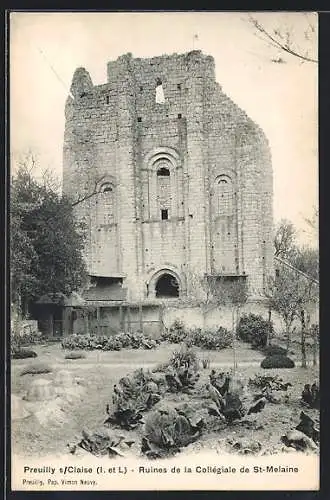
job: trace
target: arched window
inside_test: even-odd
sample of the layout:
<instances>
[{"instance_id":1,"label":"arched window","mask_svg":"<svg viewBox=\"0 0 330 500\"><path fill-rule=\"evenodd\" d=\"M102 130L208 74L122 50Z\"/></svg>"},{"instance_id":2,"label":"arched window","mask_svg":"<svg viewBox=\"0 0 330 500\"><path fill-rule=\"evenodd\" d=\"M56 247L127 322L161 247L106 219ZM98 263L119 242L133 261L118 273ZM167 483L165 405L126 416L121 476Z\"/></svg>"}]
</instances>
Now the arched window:
<instances>
[{"instance_id":1,"label":"arched window","mask_svg":"<svg viewBox=\"0 0 330 500\"><path fill-rule=\"evenodd\" d=\"M155 287L155 292L157 299L162 297L166 298L172 298L179 297L179 284L176 278L170 274L166 273L161 275L157 281Z\"/></svg>"},{"instance_id":2,"label":"arched window","mask_svg":"<svg viewBox=\"0 0 330 500\"><path fill-rule=\"evenodd\" d=\"M112 184L108 183L101 184L98 202L98 224L102 225L106 225L114 223L114 188Z\"/></svg>"},{"instance_id":3,"label":"arched window","mask_svg":"<svg viewBox=\"0 0 330 500\"><path fill-rule=\"evenodd\" d=\"M217 211L218 215L225 216L231 216L233 213L233 189L232 182L229 176L223 175L216 179Z\"/></svg>"},{"instance_id":4,"label":"arched window","mask_svg":"<svg viewBox=\"0 0 330 500\"><path fill-rule=\"evenodd\" d=\"M171 201L170 178L170 171L167 167L166 162L160 162L159 166L157 170L157 198L159 207L160 215L161 220L165 220L169 219L169 213Z\"/></svg>"}]
</instances>

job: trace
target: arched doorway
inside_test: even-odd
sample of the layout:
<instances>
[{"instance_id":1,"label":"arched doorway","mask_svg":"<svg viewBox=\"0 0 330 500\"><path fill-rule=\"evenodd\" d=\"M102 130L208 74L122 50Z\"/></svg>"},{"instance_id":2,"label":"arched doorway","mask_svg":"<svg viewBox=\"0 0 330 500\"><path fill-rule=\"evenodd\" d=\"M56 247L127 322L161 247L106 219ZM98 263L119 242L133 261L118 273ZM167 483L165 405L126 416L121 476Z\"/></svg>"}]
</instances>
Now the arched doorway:
<instances>
[{"instance_id":1,"label":"arched doorway","mask_svg":"<svg viewBox=\"0 0 330 500\"><path fill-rule=\"evenodd\" d=\"M165 273L160 276L156 282L155 287L155 294L157 298L174 298L179 297L179 284L177 279L172 275L168 273Z\"/></svg>"}]
</instances>

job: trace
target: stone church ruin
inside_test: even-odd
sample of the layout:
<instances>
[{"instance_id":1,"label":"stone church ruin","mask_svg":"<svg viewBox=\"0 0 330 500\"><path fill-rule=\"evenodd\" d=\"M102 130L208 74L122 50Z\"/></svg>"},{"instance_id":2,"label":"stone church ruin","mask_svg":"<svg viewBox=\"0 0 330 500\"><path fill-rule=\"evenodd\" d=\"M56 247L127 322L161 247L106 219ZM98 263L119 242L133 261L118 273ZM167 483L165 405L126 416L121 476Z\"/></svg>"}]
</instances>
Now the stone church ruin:
<instances>
[{"instance_id":1,"label":"stone church ruin","mask_svg":"<svg viewBox=\"0 0 330 500\"><path fill-rule=\"evenodd\" d=\"M182 315L196 325L198 321L197 309L187 315L187 303L197 295L195 276L202 278L224 277L231 282L240 280L248 285L250 303L262 303L267 277L273 273L273 226L272 197L273 187L271 157L267 140L262 130L225 94L216 80L214 58L199 51L169 55L147 59L133 58L131 54L126 54L107 64L107 83L94 86L89 73L83 68L78 68L73 75L70 96L66 100L63 169L63 191L73 199L82 201L76 205L77 218L85 223L87 230L85 254L91 285L84 295L86 302L97 307L98 322L121 329L143 329L147 331ZM211 321L223 324L225 313L220 311ZM82 327L77 319L74 330Z\"/></svg>"}]
</instances>

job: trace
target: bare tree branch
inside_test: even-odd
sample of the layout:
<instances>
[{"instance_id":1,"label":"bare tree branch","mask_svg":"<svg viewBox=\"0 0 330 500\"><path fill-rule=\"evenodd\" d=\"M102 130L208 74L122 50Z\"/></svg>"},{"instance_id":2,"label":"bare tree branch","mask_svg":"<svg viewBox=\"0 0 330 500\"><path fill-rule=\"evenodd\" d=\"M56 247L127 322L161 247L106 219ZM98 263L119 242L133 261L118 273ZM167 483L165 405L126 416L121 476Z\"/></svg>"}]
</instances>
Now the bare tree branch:
<instances>
[{"instance_id":1,"label":"bare tree branch","mask_svg":"<svg viewBox=\"0 0 330 500\"><path fill-rule=\"evenodd\" d=\"M284 37L280 29L275 29L273 33L268 30L255 18L249 15L249 21L252 25L257 31L256 35L257 34L262 34L270 45L295 57L305 62L318 63L318 60L314 58L309 56L308 51L304 53L301 49L295 48L294 44L292 40L292 34L288 29L286 32ZM315 34L315 29L312 25L308 19L311 32ZM309 34L307 34L307 40L309 40ZM305 33L305 39L306 37L306 31Z\"/></svg>"},{"instance_id":2,"label":"bare tree branch","mask_svg":"<svg viewBox=\"0 0 330 500\"><path fill-rule=\"evenodd\" d=\"M74 202L71 202L71 206L74 207L83 202L86 201L101 192L101 181L105 179L105 175L100 178L95 180L94 181L93 189L89 192L84 195L79 196Z\"/></svg>"},{"instance_id":3,"label":"bare tree branch","mask_svg":"<svg viewBox=\"0 0 330 500\"><path fill-rule=\"evenodd\" d=\"M276 231L274 241L275 253L275 257L279 257L281 256L285 257L292 249L294 245L295 239L295 230L293 224L289 221L285 220L281 220Z\"/></svg>"}]
</instances>

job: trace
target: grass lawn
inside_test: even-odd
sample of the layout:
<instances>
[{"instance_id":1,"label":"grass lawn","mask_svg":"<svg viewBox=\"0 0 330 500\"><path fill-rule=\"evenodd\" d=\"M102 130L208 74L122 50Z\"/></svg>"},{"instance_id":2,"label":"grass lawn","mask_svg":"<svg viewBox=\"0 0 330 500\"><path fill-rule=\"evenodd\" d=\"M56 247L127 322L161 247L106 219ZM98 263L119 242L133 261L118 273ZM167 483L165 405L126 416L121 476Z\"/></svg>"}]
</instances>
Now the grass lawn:
<instances>
[{"instance_id":1,"label":"grass lawn","mask_svg":"<svg viewBox=\"0 0 330 500\"><path fill-rule=\"evenodd\" d=\"M51 423L42 425L33 415L12 422L12 450L15 454L27 456L62 455L68 453L67 444L80 441L82 429L96 430L106 419L106 404L111 403L113 386L123 376L140 367L150 367L168 360L173 350L178 349L177 345L162 345L155 350L132 350L126 349L118 352L88 351L85 359L66 360L65 355L67 351L63 351L59 344L54 345L36 346L32 347L38 354L38 359L12 360L11 367L12 394L21 397L26 394L32 381L38 378L52 380L60 370L67 370L80 379L83 393L63 406L58 422L54 413ZM242 435L252 437L269 446L276 445L282 433L298 424L301 408L299 400L304 383L311 382L318 377L318 368L309 367L306 371L298 367L288 370L267 370L262 373L277 373L286 381L290 381L293 385L290 401L288 405L267 405L263 411L253 418L260 420L260 428L254 432L237 424L214 435L203 436L200 442L194 444L195 449L202 447L213 447L222 440L231 435L238 437ZM264 356L242 343L237 350L238 370L246 379L261 371L260 362ZM233 354L230 348L218 352L204 351L199 353L200 359L210 357L211 367L218 368L232 365ZM20 375L23 367L40 362L49 364L53 369L52 373L39 375ZM209 369L205 370L201 369L201 377L199 383L204 386L208 379ZM317 412L312 410L310 415L317 418Z\"/></svg>"}]
</instances>

